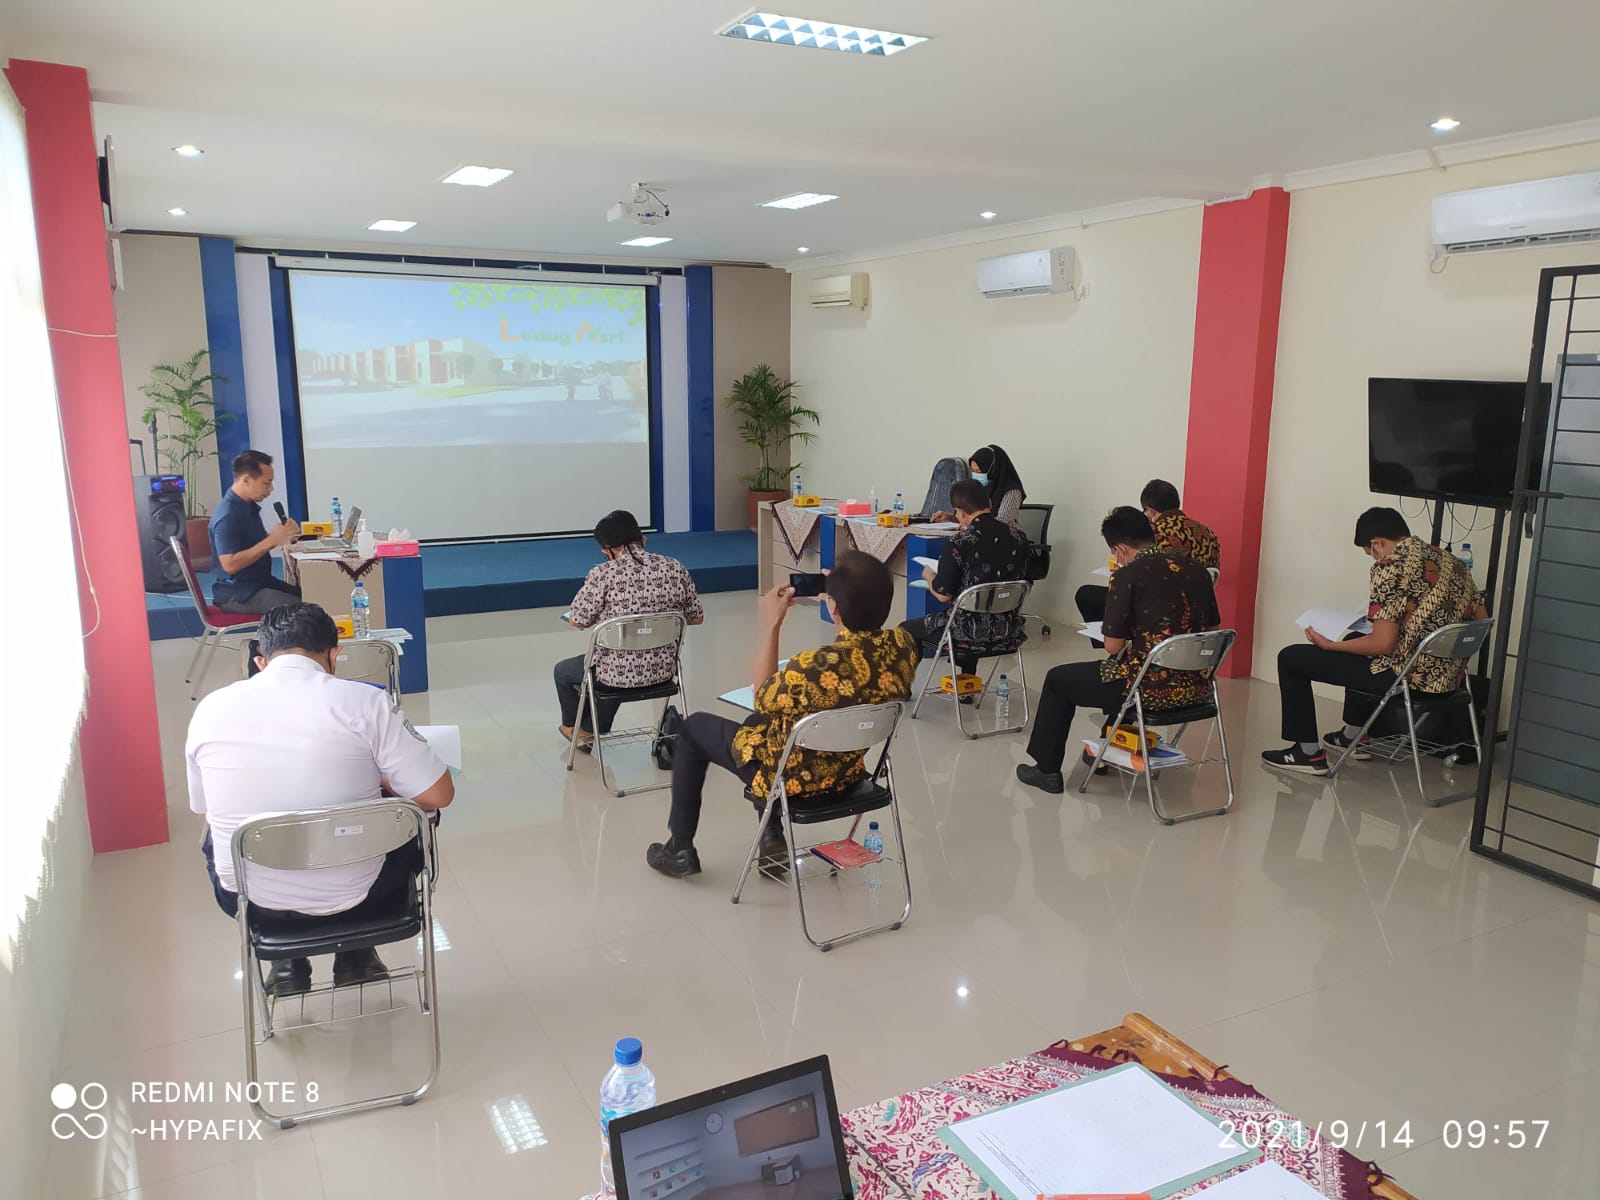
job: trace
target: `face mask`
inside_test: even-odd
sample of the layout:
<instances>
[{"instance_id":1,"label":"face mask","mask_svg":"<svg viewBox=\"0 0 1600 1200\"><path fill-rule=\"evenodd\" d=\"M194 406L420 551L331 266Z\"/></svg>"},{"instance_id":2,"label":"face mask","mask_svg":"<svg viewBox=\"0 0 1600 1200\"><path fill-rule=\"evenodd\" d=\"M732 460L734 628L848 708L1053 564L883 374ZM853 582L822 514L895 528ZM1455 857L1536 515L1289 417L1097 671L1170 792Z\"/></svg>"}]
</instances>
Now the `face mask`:
<instances>
[{"instance_id":1,"label":"face mask","mask_svg":"<svg viewBox=\"0 0 1600 1200\"><path fill-rule=\"evenodd\" d=\"M971 472L971 479L975 482L983 486L987 486L989 482L989 477L987 473L981 472Z\"/></svg>"}]
</instances>

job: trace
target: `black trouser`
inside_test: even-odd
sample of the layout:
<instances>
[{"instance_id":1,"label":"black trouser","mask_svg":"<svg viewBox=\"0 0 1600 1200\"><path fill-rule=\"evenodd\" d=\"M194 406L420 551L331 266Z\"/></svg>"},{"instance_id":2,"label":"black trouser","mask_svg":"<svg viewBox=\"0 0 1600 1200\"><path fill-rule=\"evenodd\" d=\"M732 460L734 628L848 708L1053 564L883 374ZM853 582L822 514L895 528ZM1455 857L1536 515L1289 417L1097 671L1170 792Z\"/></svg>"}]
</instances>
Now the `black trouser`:
<instances>
[{"instance_id":1,"label":"black trouser","mask_svg":"<svg viewBox=\"0 0 1600 1200\"><path fill-rule=\"evenodd\" d=\"M1291 742L1310 743L1319 741L1312 681L1345 687L1343 720L1346 725L1360 726L1366 721L1378 701L1395 681L1395 673L1387 670L1374 675L1371 670L1371 659L1367 656L1326 649L1308 643L1286 646L1277 657L1282 715L1282 737Z\"/></svg>"},{"instance_id":2,"label":"black trouser","mask_svg":"<svg viewBox=\"0 0 1600 1200\"><path fill-rule=\"evenodd\" d=\"M1075 592L1075 604L1086 623L1103 621L1108 593L1108 587L1096 585L1084 585ZM1103 648L1104 642L1098 639L1091 639L1091 643L1095 649Z\"/></svg>"},{"instance_id":3,"label":"black trouser","mask_svg":"<svg viewBox=\"0 0 1600 1200\"><path fill-rule=\"evenodd\" d=\"M1046 674L1027 750L1040 769L1049 772L1061 772L1072 721L1079 706L1115 713L1127 690L1124 681L1105 682L1100 677L1100 660L1057 665Z\"/></svg>"},{"instance_id":4,"label":"black trouser","mask_svg":"<svg viewBox=\"0 0 1600 1200\"><path fill-rule=\"evenodd\" d=\"M315 915L251 905L251 922L260 932L270 934L315 934L322 924L329 921L347 922L381 918L393 914L399 909L415 875L424 868L422 848L414 841L388 853L365 898L353 907L335 914ZM238 895L223 885L216 872L211 832L208 827L201 847L218 906L231 918L237 918Z\"/></svg>"},{"instance_id":5,"label":"black trouser","mask_svg":"<svg viewBox=\"0 0 1600 1200\"><path fill-rule=\"evenodd\" d=\"M678 729L672 752L671 803L668 823L673 843L678 847L692 844L699 822L704 784L709 766L716 765L734 774L748 786L757 772L756 764L738 765L733 755L733 738L739 724L706 711L688 714ZM758 816L764 807L764 802L756 804Z\"/></svg>"},{"instance_id":6,"label":"black trouser","mask_svg":"<svg viewBox=\"0 0 1600 1200\"><path fill-rule=\"evenodd\" d=\"M583 675L583 655L557 661L553 673L561 714L561 725L570 728L579 717L579 698ZM651 690L646 688L606 688L615 695L611 698L595 697L602 734L610 732L617 712L621 704L627 701L629 693ZM581 729L592 733L590 707L585 702L581 716Z\"/></svg>"},{"instance_id":7,"label":"black trouser","mask_svg":"<svg viewBox=\"0 0 1600 1200\"><path fill-rule=\"evenodd\" d=\"M274 578L272 583L265 585L244 599L228 599L217 603L218 609L231 614L261 614L276 608L299 603L303 599L301 588Z\"/></svg>"},{"instance_id":8,"label":"black trouser","mask_svg":"<svg viewBox=\"0 0 1600 1200\"><path fill-rule=\"evenodd\" d=\"M901 622L900 628L916 639L925 656L930 656L934 652L926 648L931 640L937 649L938 638L930 638L927 630L928 618L924 617ZM968 656L957 650L955 656L956 665L958 673L973 674L977 671L978 659L976 655Z\"/></svg>"}]
</instances>

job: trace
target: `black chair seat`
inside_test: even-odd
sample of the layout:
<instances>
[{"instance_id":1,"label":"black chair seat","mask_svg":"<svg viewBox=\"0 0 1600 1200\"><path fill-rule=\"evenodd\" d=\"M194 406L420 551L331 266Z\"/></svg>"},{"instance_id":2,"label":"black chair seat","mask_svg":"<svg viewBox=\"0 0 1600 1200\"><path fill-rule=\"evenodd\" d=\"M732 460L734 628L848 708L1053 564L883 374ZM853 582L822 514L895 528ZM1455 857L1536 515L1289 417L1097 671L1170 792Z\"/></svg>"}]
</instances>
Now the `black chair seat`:
<instances>
[{"instance_id":1,"label":"black chair seat","mask_svg":"<svg viewBox=\"0 0 1600 1200\"><path fill-rule=\"evenodd\" d=\"M1164 727L1189 724L1215 719L1218 711L1214 705L1207 703L1157 710L1145 709L1144 722L1147 727ZM1131 707L1124 718L1124 724L1132 726L1138 724ZM1105 718L1109 720L1116 715L1114 711L1105 713Z\"/></svg>"},{"instance_id":2,"label":"black chair seat","mask_svg":"<svg viewBox=\"0 0 1600 1200\"><path fill-rule=\"evenodd\" d=\"M811 824L854 816L887 807L891 801L891 794L888 789L870 780L863 779L841 790L792 798L789 803L790 821L795 824ZM765 798L752 792L747 788L745 794L754 804L764 804Z\"/></svg>"},{"instance_id":3,"label":"black chair seat","mask_svg":"<svg viewBox=\"0 0 1600 1200\"><path fill-rule=\"evenodd\" d=\"M668 680L661 683L644 687L622 687L596 683L595 696L602 701L617 701L621 702L660 699L670 699L676 696L678 691L678 684L676 680Z\"/></svg>"},{"instance_id":4,"label":"black chair seat","mask_svg":"<svg viewBox=\"0 0 1600 1200\"><path fill-rule=\"evenodd\" d=\"M257 958L268 961L296 957L309 957L367 948L415 938L422 932L422 914L420 897L415 888L407 889L405 899L390 916L353 920L340 913L318 919L314 928L291 933L261 932L251 922L251 938Z\"/></svg>"}]
</instances>

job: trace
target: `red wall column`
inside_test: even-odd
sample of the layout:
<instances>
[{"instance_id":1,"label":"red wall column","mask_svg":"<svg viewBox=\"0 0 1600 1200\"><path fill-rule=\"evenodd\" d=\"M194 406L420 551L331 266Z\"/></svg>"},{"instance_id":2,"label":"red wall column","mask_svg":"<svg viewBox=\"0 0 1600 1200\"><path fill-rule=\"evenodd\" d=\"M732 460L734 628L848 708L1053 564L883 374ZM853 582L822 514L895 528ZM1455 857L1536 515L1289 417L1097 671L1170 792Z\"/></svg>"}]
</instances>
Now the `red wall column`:
<instances>
[{"instance_id":1,"label":"red wall column","mask_svg":"<svg viewBox=\"0 0 1600 1200\"><path fill-rule=\"evenodd\" d=\"M29 164L44 296L69 471L79 518L79 589L85 632L100 624L85 643L89 695L79 738L93 847L97 853L163 842L168 838L166 799L126 432L126 419L87 73L83 68L13 59L5 74L26 115ZM91 597L85 561L96 591Z\"/></svg>"},{"instance_id":2,"label":"red wall column","mask_svg":"<svg viewBox=\"0 0 1600 1200\"><path fill-rule=\"evenodd\" d=\"M1212 204L1204 212L1197 299L1183 501L1185 510L1217 531L1224 554L1217 596L1225 625L1237 629L1239 638L1224 674L1247 677L1251 671L1269 433L1290 198L1282 188L1257 189L1248 199Z\"/></svg>"}]
</instances>

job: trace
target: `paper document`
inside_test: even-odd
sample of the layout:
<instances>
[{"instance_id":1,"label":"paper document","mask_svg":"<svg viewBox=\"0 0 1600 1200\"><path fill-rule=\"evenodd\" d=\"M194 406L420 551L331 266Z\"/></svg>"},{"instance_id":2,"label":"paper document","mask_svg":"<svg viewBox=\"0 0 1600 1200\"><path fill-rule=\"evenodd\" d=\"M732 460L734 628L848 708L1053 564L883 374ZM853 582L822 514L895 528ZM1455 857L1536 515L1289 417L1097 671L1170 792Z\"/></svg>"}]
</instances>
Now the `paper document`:
<instances>
[{"instance_id":1,"label":"paper document","mask_svg":"<svg viewBox=\"0 0 1600 1200\"><path fill-rule=\"evenodd\" d=\"M301 562L314 561L341 561L344 557L343 553L330 551L311 552L299 553L294 556Z\"/></svg>"},{"instance_id":2,"label":"paper document","mask_svg":"<svg viewBox=\"0 0 1600 1200\"><path fill-rule=\"evenodd\" d=\"M1158 770L1168 767L1186 765L1189 761L1183 751L1169 745L1158 737L1158 745L1146 758L1151 769ZM1110 746L1101 760L1103 764L1135 772L1141 770L1133 765L1132 756L1128 750L1117 746ZM1101 739L1089 738L1084 741L1085 751L1092 756L1098 755Z\"/></svg>"},{"instance_id":3,"label":"paper document","mask_svg":"<svg viewBox=\"0 0 1600 1200\"><path fill-rule=\"evenodd\" d=\"M1323 1200L1323 1194L1276 1162L1264 1161L1204 1190L1201 1194L1208 1200Z\"/></svg>"},{"instance_id":4,"label":"paper document","mask_svg":"<svg viewBox=\"0 0 1600 1200\"><path fill-rule=\"evenodd\" d=\"M1109 579L1113 573L1109 566L1102 566L1091 571L1092 575Z\"/></svg>"},{"instance_id":5,"label":"paper document","mask_svg":"<svg viewBox=\"0 0 1600 1200\"><path fill-rule=\"evenodd\" d=\"M908 587L923 590L931 590L930 581L920 578L908 581Z\"/></svg>"},{"instance_id":6,"label":"paper document","mask_svg":"<svg viewBox=\"0 0 1600 1200\"><path fill-rule=\"evenodd\" d=\"M1371 631L1371 623L1367 619L1363 609L1311 608L1296 617L1296 626L1302 630L1312 628L1331 640L1340 641L1351 632L1364 633Z\"/></svg>"},{"instance_id":7,"label":"paper document","mask_svg":"<svg viewBox=\"0 0 1600 1200\"><path fill-rule=\"evenodd\" d=\"M431 726L415 726L416 731L445 763L452 770L458 772L462 769L462 754L460 728L455 725L443 725Z\"/></svg>"},{"instance_id":8,"label":"paper document","mask_svg":"<svg viewBox=\"0 0 1600 1200\"><path fill-rule=\"evenodd\" d=\"M752 687L746 686L719 695L719 699L727 703L754 712L754 692ZM781 671L786 667L789 660L786 658L779 661L777 669Z\"/></svg>"},{"instance_id":9,"label":"paper document","mask_svg":"<svg viewBox=\"0 0 1600 1200\"><path fill-rule=\"evenodd\" d=\"M1039 1195L1145 1193L1155 1200L1263 1156L1223 1133L1217 1122L1139 1064L1125 1064L1089 1079L942 1128L939 1135L1006 1200L1030 1200Z\"/></svg>"},{"instance_id":10,"label":"paper document","mask_svg":"<svg viewBox=\"0 0 1600 1200\"><path fill-rule=\"evenodd\" d=\"M572 616L571 610L570 609L560 614L559 619L570 624Z\"/></svg>"},{"instance_id":11,"label":"paper document","mask_svg":"<svg viewBox=\"0 0 1600 1200\"><path fill-rule=\"evenodd\" d=\"M919 565L929 569L937 570L939 563L939 559L927 556L914 556L913 561Z\"/></svg>"},{"instance_id":12,"label":"paper document","mask_svg":"<svg viewBox=\"0 0 1600 1200\"><path fill-rule=\"evenodd\" d=\"M1078 632L1083 635L1093 640L1104 641L1103 628L1103 622L1097 621L1093 622L1089 622L1082 628Z\"/></svg>"},{"instance_id":13,"label":"paper document","mask_svg":"<svg viewBox=\"0 0 1600 1200\"><path fill-rule=\"evenodd\" d=\"M913 528L926 530L953 531L959 529L959 523L954 521L948 521L946 522L929 522L916 524Z\"/></svg>"}]
</instances>

